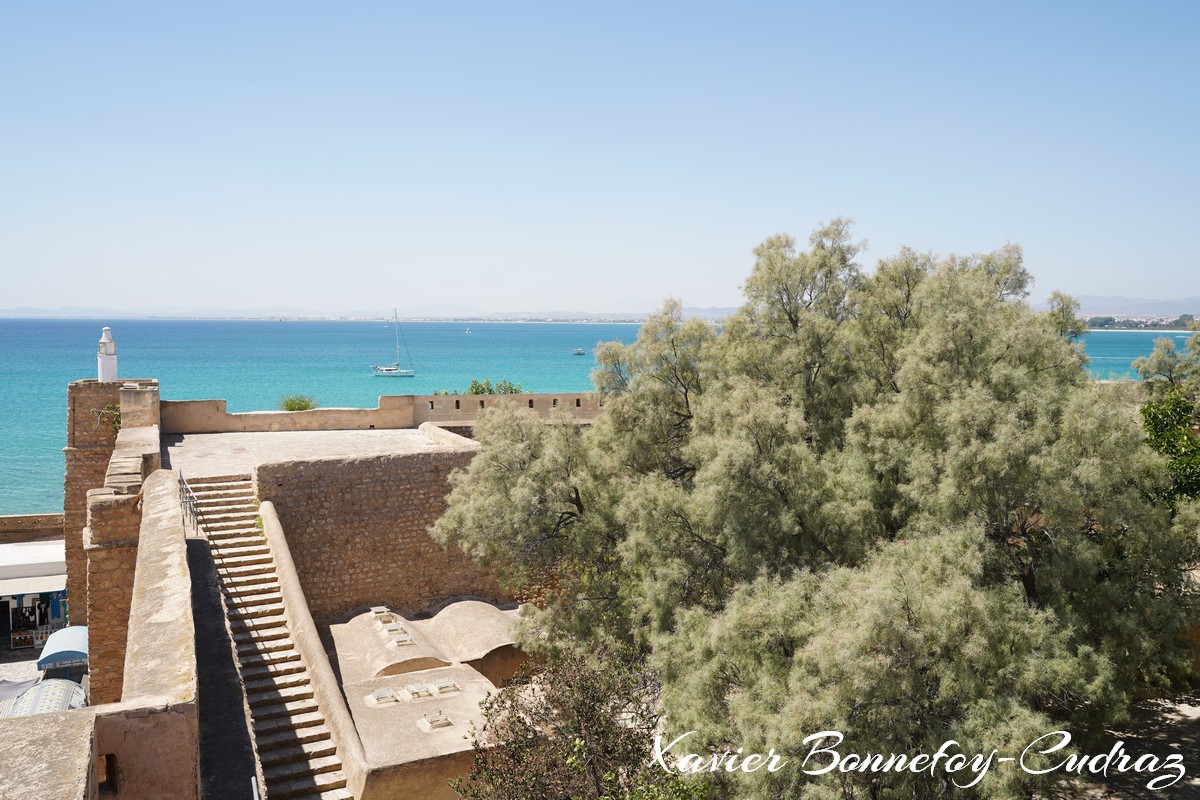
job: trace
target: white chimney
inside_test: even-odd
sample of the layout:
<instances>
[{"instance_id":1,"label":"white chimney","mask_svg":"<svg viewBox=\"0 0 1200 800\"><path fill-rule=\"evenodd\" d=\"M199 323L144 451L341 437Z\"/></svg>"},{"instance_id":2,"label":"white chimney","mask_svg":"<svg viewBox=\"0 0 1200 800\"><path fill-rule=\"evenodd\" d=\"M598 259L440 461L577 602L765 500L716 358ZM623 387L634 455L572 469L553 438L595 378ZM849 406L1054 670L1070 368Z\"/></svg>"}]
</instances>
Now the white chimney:
<instances>
[{"instance_id":1,"label":"white chimney","mask_svg":"<svg viewBox=\"0 0 1200 800\"><path fill-rule=\"evenodd\" d=\"M98 372L98 381L103 383L114 382L118 381L116 346L111 336L111 327L104 327L99 341L97 358Z\"/></svg>"}]
</instances>

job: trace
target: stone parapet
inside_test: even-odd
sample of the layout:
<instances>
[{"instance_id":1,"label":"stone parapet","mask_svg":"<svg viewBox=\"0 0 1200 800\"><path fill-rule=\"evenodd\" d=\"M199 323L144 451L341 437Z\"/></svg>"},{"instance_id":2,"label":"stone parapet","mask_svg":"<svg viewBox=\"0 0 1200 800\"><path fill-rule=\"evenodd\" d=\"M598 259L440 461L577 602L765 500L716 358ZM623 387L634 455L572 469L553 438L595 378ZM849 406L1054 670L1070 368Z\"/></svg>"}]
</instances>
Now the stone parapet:
<instances>
[{"instance_id":1,"label":"stone parapet","mask_svg":"<svg viewBox=\"0 0 1200 800\"><path fill-rule=\"evenodd\" d=\"M95 770L96 756L93 712L87 708L70 711L0 719L0 738L4 743L0 748L0 798L27 798L31 800L96 800L98 795Z\"/></svg>"},{"instance_id":2,"label":"stone parapet","mask_svg":"<svg viewBox=\"0 0 1200 800\"><path fill-rule=\"evenodd\" d=\"M413 396L381 396L376 409L344 408L320 408L307 411L286 412L282 411L262 411L228 414L225 400L165 401L161 403L161 426L164 434L336 430L397 429L413 427Z\"/></svg>"},{"instance_id":3,"label":"stone parapet","mask_svg":"<svg viewBox=\"0 0 1200 800\"><path fill-rule=\"evenodd\" d=\"M159 386L157 380L141 379L142 380L123 381L119 393L119 401L123 429L129 428L156 427L160 425Z\"/></svg>"},{"instance_id":4,"label":"stone parapet","mask_svg":"<svg viewBox=\"0 0 1200 800\"><path fill-rule=\"evenodd\" d=\"M33 515L0 515L0 544L63 539L63 514L35 514Z\"/></svg>"},{"instance_id":5,"label":"stone parapet","mask_svg":"<svg viewBox=\"0 0 1200 800\"><path fill-rule=\"evenodd\" d=\"M117 437L114 450L105 473L104 486L122 494L135 494L140 491L144 478L161 467L161 453L159 429L155 426L132 428L123 427Z\"/></svg>"},{"instance_id":6,"label":"stone parapet","mask_svg":"<svg viewBox=\"0 0 1200 800\"><path fill-rule=\"evenodd\" d=\"M269 500L260 505L265 537L272 552L290 635L309 673L314 694L338 752L350 791L361 798L369 770L362 742L343 698L339 681L333 670L309 608L306 596L298 578L292 553L274 506Z\"/></svg>"},{"instance_id":7,"label":"stone parapet","mask_svg":"<svg viewBox=\"0 0 1200 800\"><path fill-rule=\"evenodd\" d=\"M298 412L266 411L228 413L225 400L161 401L161 432L170 435L204 433L384 429L414 428L426 422L457 424L469 427L481 410L505 403L518 404L545 417L558 410L570 412L579 422L589 422L603 410L602 397L593 393L561 393L563 394L381 396L375 409L345 408L321 408Z\"/></svg>"}]
</instances>

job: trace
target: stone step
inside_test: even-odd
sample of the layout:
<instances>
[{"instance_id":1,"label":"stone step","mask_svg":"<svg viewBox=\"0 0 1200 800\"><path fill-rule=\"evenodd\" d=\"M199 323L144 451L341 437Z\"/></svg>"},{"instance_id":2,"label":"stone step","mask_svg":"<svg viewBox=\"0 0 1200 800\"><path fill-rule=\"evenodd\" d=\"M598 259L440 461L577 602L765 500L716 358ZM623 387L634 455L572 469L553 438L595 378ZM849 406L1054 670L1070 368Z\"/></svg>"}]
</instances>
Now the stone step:
<instances>
[{"instance_id":1,"label":"stone step","mask_svg":"<svg viewBox=\"0 0 1200 800\"><path fill-rule=\"evenodd\" d=\"M261 678L288 675L305 671L305 666L301 660L284 661L266 663L259 665L243 665L241 672L243 680L249 685Z\"/></svg>"},{"instance_id":2,"label":"stone step","mask_svg":"<svg viewBox=\"0 0 1200 800\"><path fill-rule=\"evenodd\" d=\"M238 525L229 525L222 523L220 528L209 531L209 539L213 541L223 541L229 539L238 539L239 536L263 536L263 529L259 528L257 524L252 521Z\"/></svg>"},{"instance_id":3,"label":"stone step","mask_svg":"<svg viewBox=\"0 0 1200 800\"><path fill-rule=\"evenodd\" d=\"M293 745L263 750L259 749L260 761L265 771L269 768L300 761L309 761L335 755L336 748L331 740L327 739L291 744Z\"/></svg>"},{"instance_id":4,"label":"stone step","mask_svg":"<svg viewBox=\"0 0 1200 800\"><path fill-rule=\"evenodd\" d=\"M185 477L189 486L209 486L219 483L228 483L251 484L252 480L252 475L243 473L241 474L235 474L208 476Z\"/></svg>"},{"instance_id":5,"label":"stone step","mask_svg":"<svg viewBox=\"0 0 1200 800\"><path fill-rule=\"evenodd\" d=\"M258 563L254 564L235 566L227 566L221 565L218 570L222 583L228 585L229 579L251 575L255 575L268 573L274 576L274 568L271 564Z\"/></svg>"},{"instance_id":6,"label":"stone step","mask_svg":"<svg viewBox=\"0 0 1200 800\"><path fill-rule=\"evenodd\" d=\"M218 533L233 531L243 531L256 529L255 522L255 515L237 517L239 518L212 519L202 515L200 519L201 525L206 532L213 533Z\"/></svg>"},{"instance_id":7,"label":"stone step","mask_svg":"<svg viewBox=\"0 0 1200 800\"><path fill-rule=\"evenodd\" d=\"M308 686L310 682L309 677L301 662L300 669L289 673L281 674L274 674L262 677L244 680L245 691L249 694L256 694L266 692L273 692L277 693L289 688Z\"/></svg>"},{"instance_id":8,"label":"stone step","mask_svg":"<svg viewBox=\"0 0 1200 800\"><path fill-rule=\"evenodd\" d=\"M253 507L234 507L230 508L223 508L213 513L204 513L205 521L217 523L238 520L244 521L248 519L252 521L258 514L258 509Z\"/></svg>"},{"instance_id":9,"label":"stone step","mask_svg":"<svg viewBox=\"0 0 1200 800\"><path fill-rule=\"evenodd\" d=\"M340 763L336 758L326 757L329 761L337 764L330 772L328 766L318 774L309 774L302 777L287 778L300 773L279 772L270 776L264 769L264 774L268 787L268 797L272 800L293 800L307 795L318 794L345 787L346 779L340 768Z\"/></svg>"},{"instance_id":10,"label":"stone step","mask_svg":"<svg viewBox=\"0 0 1200 800\"><path fill-rule=\"evenodd\" d=\"M264 584L265 591L259 592L242 591L236 595L226 595L226 606L231 610L240 610L256 605L281 604L283 596L279 593L277 585Z\"/></svg>"},{"instance_id":11,"label":"stone step","mask_svg":"<svg viewBox=\"0 0 1200 800\"><path fill-rule=\"evenodd\" d=\"M288 800L354 800L354 795L346 788L340 788L332 791L309 794L296 795Z\"/></svg>"},{"instance_id":12,"label":"stone step","mask_svg":"<svg viewBox=\"0 0 1200 800\"><path fill-rule=\"evenodd\" d=\"M234 635L239 657L258 652L265 652L282 649L295 648L286 628L282 631L274 630L266 631L244 632L240 635Z\"/></svg>"},{"instance_id":13,"label":"stone step","mask_svg":"<svg viewBox=\"0 0 1200 800\"><path fill-rule=\"evenodd\" d=\"M239 634L248 634L252 637L256 636L265 631L282 627L286 633L286 618L281 613L273 615L256 617L230 619L230 627L235 639L240 642L245 640L239 638Z\"/></svg>"},{"instance_id":14,"label":"stone step","mask_svg":"<svg viewBox=\"0 0 1200 800\"><path fill-rule=\"evenodd\" d=\"M231 569L235 567L273 562L273 558L269 549L262 548L260 552L240 552L226 553L218 552L214 554L215 559L219 562L222 568Z\"/></svg>"},{"instance_id":15,"label":"stone step","mask_svg":"<svg viewBox=\"0 0 1200 800\"><path fill-rule=\"evenodd\" d=\"M301 784L298 788L304 788L304 782L312 788L314 779L323 774L341 770L341 761L335 756L324 756L306 760L277 764L270 767L263 765L263 774L268 786L268 798L289 797L288 790L279 785L294 781ZM327 786L322 788L341 788L337 786ZM344 785L344 775L341 783Z\"/></svg>"},{"instance_id":16,"label":"stone step","mask_svg":"<svg viewBox=\"0 0 1200 800\"><path fill-rule=\"evenodd\" d=\"M255 499L252 488L249 484L231 483L226 486L208 485L192 486L193 494L198 500L215 500L228 499L241 500L245 502L250 502Z\"/></svg>"},{"instance_id":17,"label":"stone step","mask_svg":"<svg viewBox=\"0 0 1200 800\"><path fill-rule=\"evenodd\" d=\"M261 529L249 528L243 529L233 529L226 531L206 532L205 537L213 548L217 548L225 541L232 539L243 539L253 537L260 537L264 535Z\"/></svg>"},{"instance_id":18,"label":"stone step","mask_svg":"<svg viewBox=\"0 0 1200 800\"><path fill-rule=\"evenodd\" d=\"M251 502L249 497L231 497L197 498L195 507L205 514L218 514L233 511L239 511L252 510L257 512L257 506Z\"/></svg>"},{"instance_id":19,"label":"stone step","mask_svg":"<svg viewBox=\"0 0 1200 800\"><path fill-rule=\"evenodd\" d=\"M210 546L213 551L227 551L251 547L256 548L267 547L267 543L264 535L260 532L254 535L222 537L210 542Z\"/></svg>"},{"instance_id":20,"label":"stone step","mask_svg":"<svg viewBox=\"0 0 1200 800\"><path fill-rule=\"evenodd\" d=\"M287 748L302 744L330 740L331 732L324 722L292 730L282 730L266 735L255 733L255 746L260 755L268 751Z\"/></svg>"},{"instance_id":21,"label":"stone step","mask_svg":"<svg viewBox=\"0 0 1200 800\"><path fill-rule=\"evenodd\" d=\"M279 602L280 588L277 583L272 582L240 587L235 591L224 591L224 597L227 608L240 608L250 605L257 605L275 603Z\"/></svg>"},{"instance_id":22,"label":"stone step","mask_svg":"<svg viewBox=\"0 0 1200 800\"><path fill-rule=\"evenodd\" d=\"M222 587L228 593L237 593L246 587L277 582L277 579L274 573L248 573L241 575L232 575L222 576Z\"/></svg>"},{"instance_id":23,"label":"stone step","mask_svg":"<svg viewBox=\"0 0 1200 800\"><path fill-rule=\"evenodd\" d=\"M310 727L323 726L325 722L314 701L304 701L287 705L295 708L290 712L286 706L265 706L255 711L253 726L256 739L277 734L291 734ZM261 716L260 712L273 715Z\"/></svg>"},{"instance_id":24,"label":"stone step","mask_svg":"<svg viewBox=\"0 0 1200 800\"><path fill-rule=\"evenodd\" d=\"M227 534L239 536L245 536L261 530L241 523L215 523L210 525L202 520L201 527L207 538L211 541L215 541L222 538L221 534Z\"/></svg>"},{"instance_id":25,"label":"stone step","mask_svg":"<svg viewBox=\"0 0 1200 800\"><path fill-rule=\"evenodd\" d=\"M295 795L288 800L355 800L353 795L347 788L340 788L333 791Z\"/></svg>"},{"instance_id":26,"label":"stone step","mask_svg":"<svg viewBox=\"0 0 1200 800\"><path fill-rule=\"evenodd\" d=\"M230 623L243 622L261 617L282 615L284 610L281 604L274 604L264 603L255 605L246 605L229 611L228 616Z\"/></svg>"},{"instance_id":27,"label":"stone step","mask_svg":"<svg viewBox=\"0 0 1200 800\"><path fill-rule=\"evenodd\" d=\"M307 700L313 697L312 685L297 685L276 689L248 692L247 696L249 706L253 709L264 706L289 703L301 700Z\"/></svg>"},{"instance_id":28,"label":"stone step","mask_svg":"<svg viewBox=\"0 0 1200 800\"><path fill-rule=\"evenodd\" d=\"M270 651L249 653L243 657L239 654L239 662L243 668L257 667L267 664L279 664L300 660L300 653L293 648L291 649L282 649Z\"/></svg>"}]
</instances>

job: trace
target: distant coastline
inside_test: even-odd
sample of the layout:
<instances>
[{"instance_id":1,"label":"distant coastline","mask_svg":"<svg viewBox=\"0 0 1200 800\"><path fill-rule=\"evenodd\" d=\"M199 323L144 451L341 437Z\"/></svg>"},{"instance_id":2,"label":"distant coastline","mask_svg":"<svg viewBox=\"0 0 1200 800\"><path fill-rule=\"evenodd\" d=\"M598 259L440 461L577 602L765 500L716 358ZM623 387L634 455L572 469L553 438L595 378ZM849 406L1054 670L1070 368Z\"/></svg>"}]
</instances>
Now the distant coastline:
<instances>
[{"instance_id":1,"label":"distant coastline","mask_svg":"<svg viewBox=\"0 0 1200 800\"><path fill-rule=\"evenodd\" d=\"M1101 333L1105 332L1120 333L1138 332L1151 333L1162 333L1191 334L1200 333L1200 331L1196 331L1184 329L1162 329L1139 327L1126 327L1122 328L1114 327L1107 327L1105 328L1088 328L1088 333Z\"/></svg>"},{"instance_id":2,"label":"distant coastline","mask_svg":"<svg viewBox=\"0 0 1200 800\"><path fill-rule=\"evenodd\" d=\"M123 321L189 322L202 321L225 322L392 322L391 316L156 316L152 315L132 316L83 315L75 316L10 316L0 313L0 320L41 321L102 321L106 320ZM616 324L643 324L646 315L634 316L574 318L570 317L441 317L399 316L400 322L459 323L474 324L497 323L537 324L542 323L593 325Z\"/></svg>"}]
</instances>

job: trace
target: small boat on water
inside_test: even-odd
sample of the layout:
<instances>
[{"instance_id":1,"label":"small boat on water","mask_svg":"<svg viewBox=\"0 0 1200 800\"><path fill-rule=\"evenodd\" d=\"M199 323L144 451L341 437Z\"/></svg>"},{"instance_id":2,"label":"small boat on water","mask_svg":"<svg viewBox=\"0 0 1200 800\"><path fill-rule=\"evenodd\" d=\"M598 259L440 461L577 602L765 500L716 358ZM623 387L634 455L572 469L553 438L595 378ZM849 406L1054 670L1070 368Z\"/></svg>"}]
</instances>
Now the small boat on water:
<instances>
[{"instance_id":1,"label":"small boat on water","mask_svg":"<svg viewBox=\"0 0 1200 800\"><path fill-rule=\"evenodd\" d=\"M573 352L574 356L583 356L587 354L584 348L575 348Z\"/></svg>"},{"instance_id":2,"label":"small boat on water","mask_svg":"<svg viewBox=\"0 0 1200 800\"><path fill-rule=\"evenodd\" d=\"M409 368L401 368L400 349L403 334L398 319L398 313L394 308L395 345L396 362L390 364L372 365L373 375L380 377L415 377L415 370L412 366L412 360L405 339L404 344L405 353L408 359Z\"/></svg>"}]
</instances>

